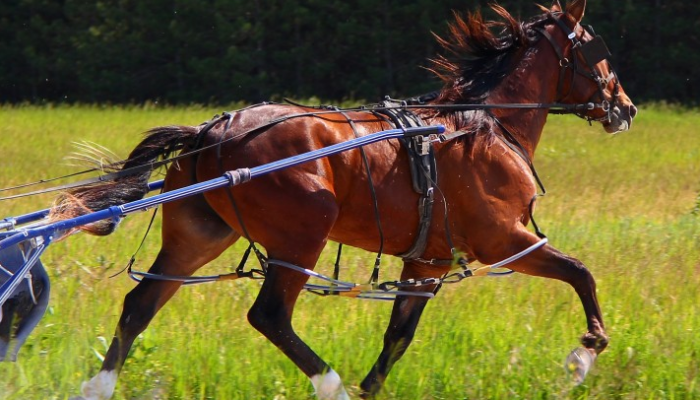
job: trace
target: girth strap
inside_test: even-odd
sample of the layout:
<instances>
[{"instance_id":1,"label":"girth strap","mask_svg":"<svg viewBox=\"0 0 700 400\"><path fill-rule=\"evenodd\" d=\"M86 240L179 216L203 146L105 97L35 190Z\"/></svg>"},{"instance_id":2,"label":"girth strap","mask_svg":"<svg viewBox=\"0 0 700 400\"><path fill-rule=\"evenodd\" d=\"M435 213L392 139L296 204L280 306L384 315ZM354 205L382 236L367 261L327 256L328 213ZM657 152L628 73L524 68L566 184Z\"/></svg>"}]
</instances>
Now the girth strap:
<instances>
[{"instance_id":1,"label":"girth strap","mask_svg":"<svg viewBox=\"0 0 700 400\"><path fill-rule=\"evenodd\" d=\"M412 138L403 138L399 139L406 150L408 155L413 187L415 191L421 195L418 206L419 218L418 233L411 248L405 252L398 255L406 260L419 259L423 254L426 247L431 221L434 198L434 187L437 181L436 163L432 146L428 139L421 136L416 136ZM404 128L421 126L425 125L421 118L404 107L407 103L390 99L379 102L373 111L389 118L396 128Z\"/></svg>"}]
</instances>

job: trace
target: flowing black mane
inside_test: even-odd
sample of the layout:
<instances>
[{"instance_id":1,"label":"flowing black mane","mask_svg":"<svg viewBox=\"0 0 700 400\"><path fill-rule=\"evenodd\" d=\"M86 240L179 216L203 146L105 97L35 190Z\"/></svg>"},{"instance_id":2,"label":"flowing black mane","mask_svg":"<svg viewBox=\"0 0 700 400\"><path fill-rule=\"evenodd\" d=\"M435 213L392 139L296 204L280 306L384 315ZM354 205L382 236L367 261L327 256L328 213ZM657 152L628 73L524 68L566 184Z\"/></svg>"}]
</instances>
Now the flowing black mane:
<instances>
[{"instance_id":1,"label":"flowing black mane","mask_svg":"<svg viewBox=\"0 0 700 400\"><path fill-rule=\"evenodd\" d=\"M489 92L515 69L514 57L537 41L538 36L533 28L544 24L548 19L547 14L539 15L526 22L519 22L505 9L497 5L491 5L492 10L501 17L502 21L485 21L480 12L470 13L465 18L455 12L455 20L449 26L449 36L445 38L435 35L438 42L447 53L431 60L432 65L429 69L444 82L444 86L435 104L476 103L483 102Z\"/></svg>"},{"instance_id":2,"label":"flowing black mane","mask_svg":"<svg viewBox=\"0 0 700 400\"><path fill-rule=\"evenodd\" d=\"M539 35L533 28L543 26L549 19L548 14L541 14L525 22L520 22L501 6L492 5L491 9L500 17L501 21L485 21L480 12L470 13L465 17L455 12L455 19L449 26L449 35L445 38L435 35L436 39L446 53L430 60L432 65L428 69L443 81L444 85L439 94L432 104L482 104L491 91L500 84L502 80L515 70L519 58L525 49L529 48L539 39ZM492 131L492 119L487 117L485 110L473 110L460 112L440 110L425 111L424 117L439 116L446 118L452 125L453 129L488 132Z\"/></svg>"}]
</instances>

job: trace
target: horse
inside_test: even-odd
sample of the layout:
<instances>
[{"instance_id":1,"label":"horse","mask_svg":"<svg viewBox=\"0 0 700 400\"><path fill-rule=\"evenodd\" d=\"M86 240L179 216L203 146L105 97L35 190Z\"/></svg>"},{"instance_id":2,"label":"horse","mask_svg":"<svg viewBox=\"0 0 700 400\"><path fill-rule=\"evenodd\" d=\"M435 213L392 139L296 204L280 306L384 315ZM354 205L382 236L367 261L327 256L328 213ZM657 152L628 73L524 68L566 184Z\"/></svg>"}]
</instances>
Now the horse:
<instances>
[{"instance_id":1,"label":"horse","mask_svg":"<svg viewBox=\"0 0 700 400\"><path fill-rule=\"evenodd\" d=\"M162 246L147 275L126 296L116 330L99 372L82 386L82 398L91 400L111 398L120 372L134 340L183 283L155 276L190 276L242 237L264 247L268 258L262 287L247 315L248 322L278 348L310 379L318 399L350 399L340 375L302 340L291 326L295 303L309 277L288 265L312 271L324 246L330 241L403 258L402 280L430 280L434 283L409 288L395 299L380 355L360 386L360 398L376 398L390 371L409 346L429 297L417 295L435 292L452 266L456 248L469 260L492 265L539 243L540 238L528 228L538 188L532 161L552 104L570 105L569 110L590 122L599 122L608 134L628 130L637 112L608 60L605 47L591 29L581 25L587 1L571 0L563 8L558 1L526 21L518 21L501 6L491 6L498 18L487 21L480 12L456 14L446 36L435 36L445 52L431 60L430 70L444 82L436 97L415 108L414 115L426 124L442 124L452 135L447 141L430 143L435 158L436 176L430 179L436 194L426 238L419 252L410 252L419 233L422 195L413 188L408 151L398 140L387 140L264 175L240 186L217 189L162 205ZM58 199L50 218L60 220L144 197L149 177L158 160L180 152L165 174L165 191L172 190L221 176L224 171L262 165L397 126L390 118L367 110L325 110L293 104L262 103L239 110L201 126L162 126L150 130L125 161L122 170L136 169L141 172L69 191ZM608 342L593 275L580 260L567 256L547 243L507 265L513 272L559 280L571 285L580 298L588 325L579 348L568 356L580 380ZM119 222L111 220L80 227L91 234L109 235ZM474 103L480 107L461 106Z\"/></svg>"}]
</instances>

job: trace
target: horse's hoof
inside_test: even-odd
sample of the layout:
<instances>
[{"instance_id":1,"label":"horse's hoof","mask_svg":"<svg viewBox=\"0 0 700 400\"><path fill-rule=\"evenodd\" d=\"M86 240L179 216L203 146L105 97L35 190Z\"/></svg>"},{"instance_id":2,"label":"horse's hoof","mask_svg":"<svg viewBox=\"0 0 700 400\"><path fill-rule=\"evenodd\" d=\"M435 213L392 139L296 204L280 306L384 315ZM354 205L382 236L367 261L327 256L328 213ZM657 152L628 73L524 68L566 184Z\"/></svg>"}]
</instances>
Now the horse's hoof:
<instances>
[{"instance_id":1,"label":"horse's hoof","mask_svg":"<svg viewBox=\"0 0 700 400\"><path fill-rule=\"evenodd\" d=\"M345 389L339 376L336 372L331 369L324 375L315 375L310 378L315 390L317 398L320 400L350 400L349 396Z\"/></svg>"},{"instance_id":2,"label":"horse's hoof","mask_svg":"<svg viewBox=\"0 0 700 400\"><path fill-rule=\"evenodd\" d=\"M567 357L565 363L565 370L572 375L573 380L576 385L582 384L584 380L595 360L596 356L585 348L580 347L573 350Z\"/></svg>"},{"instance_id":3,"label":"horse's hoof","mask_svg":"<svg viewBox=\"0 0 700 400\"><path fill-rule=\"evenodd\" d=\"M115 389L117 378L117 372L113 370L102 370L88 382L83 382L81 387L82 397L77 397L76 400L107 400L111 398Z\"/></svg>"}]
</instances>

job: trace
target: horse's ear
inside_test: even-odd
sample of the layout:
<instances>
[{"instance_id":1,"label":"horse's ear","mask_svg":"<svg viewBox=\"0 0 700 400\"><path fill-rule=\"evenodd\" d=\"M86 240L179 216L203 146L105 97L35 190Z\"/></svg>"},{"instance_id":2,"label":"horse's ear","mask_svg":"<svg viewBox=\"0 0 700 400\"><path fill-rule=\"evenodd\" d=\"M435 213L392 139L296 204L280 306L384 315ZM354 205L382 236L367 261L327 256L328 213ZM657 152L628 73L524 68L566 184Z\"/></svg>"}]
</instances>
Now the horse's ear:
<instances>
[{"instance_id":1,"label":"horse's ear","mask_svg":"<svg viewBox=\"0 0 700 400\"><path fill-rule=\"evenodd\" d=\"M586 0L572 0L567 2L566 9L566 13L570 15L576 23L580 23L583 18L585 12L586 4Z\"/></svg>"},{"instance_id":2,"label":"horse's ear","mask_svg":"<svg viewBox=\"0 0 700 400\"><path fill-rule=\"evenodd\" d=\"M551 12L563 12L562 7L559 1L560 0L554 0L552 5L551 8Z\"/></svg>"}]
</instances>

